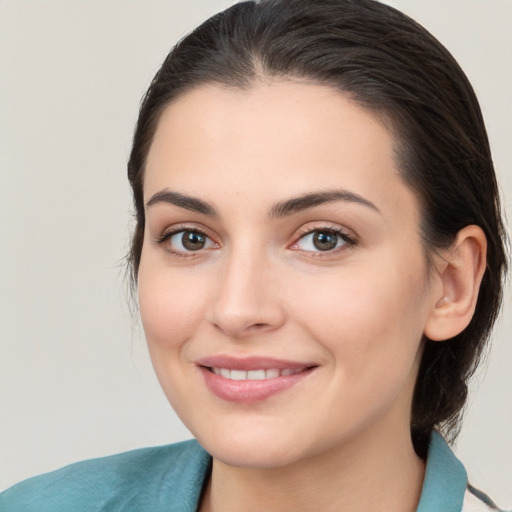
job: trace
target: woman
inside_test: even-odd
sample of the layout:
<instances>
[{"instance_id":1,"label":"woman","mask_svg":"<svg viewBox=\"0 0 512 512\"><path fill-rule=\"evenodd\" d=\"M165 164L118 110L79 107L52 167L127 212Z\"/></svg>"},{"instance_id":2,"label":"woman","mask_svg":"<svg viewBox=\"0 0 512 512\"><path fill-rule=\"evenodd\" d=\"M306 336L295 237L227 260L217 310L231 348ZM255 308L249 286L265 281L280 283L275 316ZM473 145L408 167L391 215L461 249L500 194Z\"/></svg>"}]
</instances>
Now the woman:
<instances>
[{"instance_id":1,"label":"woman","mask_svg":"<svg viewBox=\"0 0 512 512\"><path fill-rule=\"evenodd\" d=\"M1 510L390 510L493 510L492 501L468 484L464 469L440 436L455 439L468 385L500 306L505 260L499 198L485 129L473 90L453 58L426 31L395 10L371 0L270 0L238 4L205 22L172 50L152 83L141 108L128 169L138 219L129 256L148 345L157 376L168 399L197 440L83 463L17 485L0 496Z\"/></svg>"}]
</instances>

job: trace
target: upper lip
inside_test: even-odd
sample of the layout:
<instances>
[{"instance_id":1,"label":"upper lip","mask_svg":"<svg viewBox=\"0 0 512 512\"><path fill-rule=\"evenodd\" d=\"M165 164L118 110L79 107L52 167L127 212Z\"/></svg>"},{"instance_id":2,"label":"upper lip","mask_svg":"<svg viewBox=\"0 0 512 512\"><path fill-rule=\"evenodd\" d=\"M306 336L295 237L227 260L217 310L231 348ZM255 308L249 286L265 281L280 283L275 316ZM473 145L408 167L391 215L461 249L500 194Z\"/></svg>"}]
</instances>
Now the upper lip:
<instances>
[{"instance_id":1,"label":"upper lip","mask_svg":"<svg viewBox=\"0 0 512 512\"><path fill-rule=\"evenodd\" d=\"M292 361L267 357L254 356L241 358L225 355L215 355L202 358L196 361L196 365L211 368L223 368L233 370L244 370L246 371L262 369L298 369L310 367L318 365L313 363Z\"/></svg>"}]
</instances>

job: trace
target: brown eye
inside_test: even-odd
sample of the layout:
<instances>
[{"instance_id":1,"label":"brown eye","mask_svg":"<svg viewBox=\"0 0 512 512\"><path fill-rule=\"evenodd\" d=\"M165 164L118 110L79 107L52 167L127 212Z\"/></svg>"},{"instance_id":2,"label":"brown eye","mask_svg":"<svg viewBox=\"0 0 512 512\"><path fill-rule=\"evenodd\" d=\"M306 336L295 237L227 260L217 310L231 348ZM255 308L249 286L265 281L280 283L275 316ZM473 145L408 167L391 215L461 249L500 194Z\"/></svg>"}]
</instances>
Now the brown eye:
<instances>
[{"instance_id":1,"label":"brown eye","mask_svg":"<svg viewBox=\"0 0 512 512\"><path fill-rule=\"evenodd\" d=\"M336 248L338 241L339 235L331 232L324 232L320 231L314 233L312 242L315 248L321 251L327 251Z\"/></svg>"},{"instance_id":2,"label":"brown eye","mask_svg":"<svg viewBox=\"0 0 512 512\"><path fill-rule=\"evenodd\" d=\"M206 242L206 238L203 234L196 232L188 231L183 232L181 242L184 248L190 251L196 251L204 248Z\"/></svg>"},{"instance_id":3,"label":"brown eye","mask_svg":"<svg viewBox=\"0 0 512 512\"><path fill-rule=\"evenodd\" d=\"M199 231L193 230L181 230L164 237L162 243L168 244L168 248L172 251L178 253L187 253L201 251L199 250L214 248L216 245L207 235Z\"/></svg>"},{"instance_id":4,"label":"brown eye","mask_svg":"<svg viewBox=\"0 0 512 512\"><path fill-rule=\"evenodd\" d=\"M346 247L353 246L354 242L351 238L341 231L328 229L315 229L304 235L298 240L294 246L294 248L307 252L317 253L334 251Z\"/></svg>"}]
</instances>

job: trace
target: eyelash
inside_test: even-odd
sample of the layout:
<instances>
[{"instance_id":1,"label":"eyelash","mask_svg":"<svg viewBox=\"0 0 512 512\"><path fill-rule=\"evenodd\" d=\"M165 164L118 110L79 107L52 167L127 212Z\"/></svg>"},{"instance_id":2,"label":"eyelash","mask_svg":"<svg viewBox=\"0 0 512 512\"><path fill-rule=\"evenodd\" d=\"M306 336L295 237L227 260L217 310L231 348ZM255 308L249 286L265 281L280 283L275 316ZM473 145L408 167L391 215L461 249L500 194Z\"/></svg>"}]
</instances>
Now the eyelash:
<instances>
[{"instance_id":1,"label":"eyelash","mask_svg":"<svg viewBox=\"0 0 512 512\"><path fill-rule=\"evenodd\" d=\"M338 227L330 225L322 225L309 228L304 228L298 232L296 240L288 247L292 249L307 253L314 257L326 257L341 251L348 249L357 245L357 241L352 237L347 234L344 230ZM320 250L316 251L311 251L295 248L299 242L303 240L308 236L315 233L323 233L334 234L344 242L341 247L337 247L324 251ZM176 227L169 231L165 232L155 240L155 244L163 246L174 236L180 233L195 233L200 235L211 241L216 247L220 247L205 231L195 226L181 225ZM204 249L200 249L196 251L182 251L173 249L169 244L165 249L175 255L182 257L197 257Z\"/></svg>"},{"instance_id":2,"label":"eyelash","mask_svg":"<svg viewBox=\"0 0 512 512\"><path fill-rule=\"evenodd\" d=\"M212 240L212 238L205 232L207 231L201 229L196 226L181 225L175 227L170 231L166 231L155 240L155 243L158 245L164 246L172 237L180 233L193 233L198 234L213 242L218 248L218 244ZM168 244L165 248L166 250L174 255L181 257L195 257L199 255L204 249L200 249L196 251L182 251L174 249Z\"/></svg>"},{"instance_id":3,"label":"eyelash","mask_svg":"<svg viewBox=\"0 0 512 512\"><path fill-rule=\"evenodd\" d=\"M351 236L347 234L344 230L339 227L330 225L319 225L312 227L306 227L299 231L297 239L289 248L294 248L301 241L305 239L306 237L315 233L326 233L335 235L341 239L344 243L340 247L336 247L325 251L320 250L314 251L301 250L300 248L295 249L309 254L314 257L328 257L341 251L344 251L357 245L357 240Z\"/></svg>"}]
</instances>

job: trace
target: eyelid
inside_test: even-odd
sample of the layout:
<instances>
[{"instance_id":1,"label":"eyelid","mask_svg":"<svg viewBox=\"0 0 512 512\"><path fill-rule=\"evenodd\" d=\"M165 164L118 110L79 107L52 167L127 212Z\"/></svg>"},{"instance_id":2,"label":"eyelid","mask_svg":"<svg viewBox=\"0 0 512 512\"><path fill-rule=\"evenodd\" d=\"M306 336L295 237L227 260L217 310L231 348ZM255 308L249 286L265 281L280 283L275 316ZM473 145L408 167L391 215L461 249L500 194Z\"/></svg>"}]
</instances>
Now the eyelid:
<instances>
[{"instance_id":1,"label":"eyelid","mask_svg":"<svg viewBox=\"0 0 512 512\"><path fill-rule=\"evenodd\" d=\"M343 251L357 245L358 241L356 235L349 234L347 229L331 223L326 223L318 222L316 223L308 224L301 227L296 233L294 237L294 241L289 246L290 249L300 251L319 257L332 255L340 251ZM316 232L323 232L321 231L333 233L341 237L346 243L340 247L325 251L309 251L301 249L296 245L307 236Z\"/></svg>"},{"instance_id":2,"label":"eyelid","mask_svg":"<svg viewBox=\"0 0 512 512\"><path fill-rule=\"evenodd\" d=\"M215 240L215 238L208 229L196 224L186 223L182 223L170 226L163 231L161 235L158 236L153 240L156 245L160 245L162 246L175 235L181 232L196 232L208 238L213 243L215 247L211 247L197 250L198 251L180 251L169 247L165 247L165 250L177 256L190 257L197 257L202 253L211 249L220 247L220 243Z\"/></svg>"}]
</instances>

